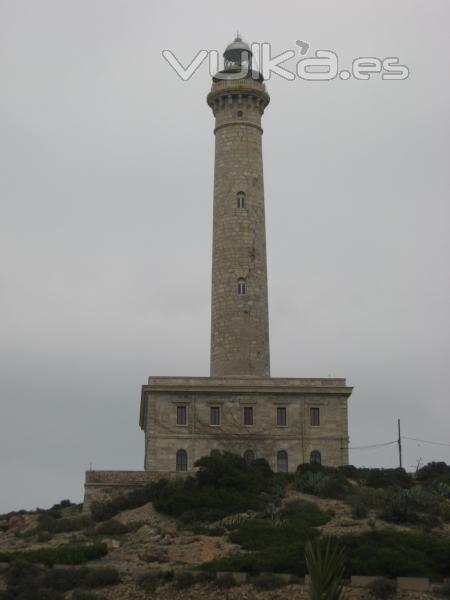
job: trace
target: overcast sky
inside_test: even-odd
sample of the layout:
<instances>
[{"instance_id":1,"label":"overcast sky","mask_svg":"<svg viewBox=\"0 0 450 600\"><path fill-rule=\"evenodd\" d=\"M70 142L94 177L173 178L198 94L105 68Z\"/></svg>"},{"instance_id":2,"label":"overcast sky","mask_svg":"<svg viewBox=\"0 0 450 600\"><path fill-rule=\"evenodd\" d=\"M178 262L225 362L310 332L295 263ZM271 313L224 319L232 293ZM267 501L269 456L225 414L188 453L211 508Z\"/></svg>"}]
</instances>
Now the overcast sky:
<instances>
[{"instance_id":1,"label":"overcast sky","mask_svg":"<svg viewBox=\"0 0 450 600\"><path fill-rule=\"evenodd\" d=\"M84 469L142 469L145 441L138 425L140 388L149 375L208 375L214 142L213 117L205 99L211 84L206 62L188 82L181 81L160 55L168 48L187 64L200 49L223 51L239 29L247 42L271 42L274 54L294 48L296 40L308 41L311 50L328 49L338 53L340 66L348 68L355 57L396 57L412 71L407 81L384 81L376 74L368 81L311 82L273 77L266 83L272 100L263 118L272 376L343 377L355 388L348 407L352 447L395 440L398 416L405 436L450 444L449 361L450 288L449 283L449 6L448 0L311 2L207 2L123 0L0 0L0 483L0 511L50 505L63 498L82 501ZM450 447L404 440L405 466L412 469L419 460L450 460ZM397 448L351 451L352 464L396 467Z\"/></svg>"}]
</instances>

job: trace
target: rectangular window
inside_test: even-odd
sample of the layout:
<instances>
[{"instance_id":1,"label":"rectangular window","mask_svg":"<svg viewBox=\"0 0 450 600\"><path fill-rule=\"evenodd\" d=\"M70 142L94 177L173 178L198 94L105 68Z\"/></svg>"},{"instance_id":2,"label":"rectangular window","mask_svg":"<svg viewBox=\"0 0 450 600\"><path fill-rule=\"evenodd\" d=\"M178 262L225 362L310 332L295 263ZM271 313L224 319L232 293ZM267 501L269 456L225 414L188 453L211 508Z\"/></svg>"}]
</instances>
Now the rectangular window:
<instances>
[{"instance_id":1,"label":"rectangular window","mask_svg":"<svg viewBox=\"0 0 450 600\"><path fill-rule=\"evenodd\" d=\"M186 425L187 423L187 407L185 406L177 406L177 425Z\"/></svg>"},{"instance_id":2,"label":"rectangular window","mask_svg":"<svg viewBox=\"0 0 450 600\"><path fill-rule=\"evenodd\" d=\"M319 426L320 424L320 409L315 407L314 408L310 408L310 425L313 426Z\"/></svg>"},{"instance_id":3,"label":"rectangular window","mask_svg":"<svg viewBox=\"0 0 450 600\"><path fill-rule=\"evenodd\" d=\"M244 407L244 425L250 426L253 425L253 407Z\"/></svg>"},{"instance_id":4,"label":"rectangular window","mask_svg":"<svg viewBox=\"0 0 450 600\"><path fill-rule=\"evenodd\" d=\"M210 410L210 424L213 425L220 425L220 407L211 407Z\"/></svg>"},{"instance_id":5,"label":"rectangular window","mask_svg":"<svg viewBox=\"0 0 450 600\"><path fill-rule=\"evenodd\" d=\"M277 425L280 426L285 426L287 425L287 421L286 408L284 407L277 407Z\"/></svg>"}]
</instances>

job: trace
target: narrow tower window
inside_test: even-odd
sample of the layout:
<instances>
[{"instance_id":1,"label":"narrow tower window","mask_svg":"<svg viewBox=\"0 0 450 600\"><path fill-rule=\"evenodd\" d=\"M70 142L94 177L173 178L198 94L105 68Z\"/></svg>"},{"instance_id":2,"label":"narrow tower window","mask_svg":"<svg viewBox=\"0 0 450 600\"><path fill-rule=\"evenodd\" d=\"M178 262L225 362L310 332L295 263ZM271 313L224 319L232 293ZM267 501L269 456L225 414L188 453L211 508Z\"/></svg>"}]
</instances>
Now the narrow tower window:
<instances>
[{"instance_id":1,"label":"narrow tower window","mask_svg":"<svg viewBox=\"0 0 450 600\"><path fill-rule=\"evenodd\" d=\"M316 407L311 407L310 410L310 425L313 426L320 426L320 408Z\"/></svg>"},{"instance_id":2,"label":"narrow tower window","mask_svg":"<svg viewBox=\"0 0 450 600\"><path fill-rule=\"evenodd\" d=\"M220 407L211 407L210 410L210 424L216 426L220 425Z\"/></svg>"},{"instance_id":3,"label":"narrow tower window","mask_svg":"<svg viewBox=\"0 0 450 600\"><path fill-rule=\"evenodd\" d=\"M288 455L286 451L284 450L280 450L277 454L277 472L288 472Z\"/></svg>"},{"instance_id":4,"label":"narrow tower window","mask_svg":"<svg viewBox=\"0 0 450 600\"><path fill-rule=\"evenodd\" d=\"M320 451L316 450L313 450L310 455L310 463L313 464L321 464L321 455Z\"/></svg>"},{"instance_id":5,"label":"narrow tower window","mask_svg":"<svg viewBox=\"0 0 450 600\"><path fill-rule=\"evenodd\" d=\"M244 413L243 411L244 421L244 425L251 426L253 425L253 407L244 407Z\"/></svg>"},{"instance_id":6,"label":"narrow tower window","mask_svg":"<svg viewBox=\"0 0 450 600\"><path fill-rule=\"evenodd\" d=\"M245 279L244 278L240 278L238 281L238 295L246 295L247 293L247 284Z\"/></svg>"},{"instance_id":7,"label":"narrow tower window","mask_svg":"<svg viewBox=\"0 0 450 600\"><path fill-rule=\"evenodd\" d=\"M249 449L244 452L244 459L247 464L251 464L255 459L255 457L254 452L250 449Z\"/></svg>"},{"instance_id":8,"label":"narrow tower window","mask_svg":"<svg viewBox=\"0 0 450 600\"><path fill-rule=\"evenodd\" d=\"M185 406L177 406L177 425L186 425L187 423L187 407Z\"/></svg>"},{"instance_id":9,"label":"narrow tower window","mask_svg":"<svg viewBox=\"0 0 450 600\"><path fill-rule=\"evenodd\" d=\"M237 208L241 209L245 208L245 193L241 191L239 192L238 192L236 196L237 202Z\"/></svg>"},{"instance_id":10,"label":"narrow tower window","mask_svg":"<svg viewBox=\"0 0 450 600\"><path fill-rule=\"evenodd\" d=\"M178 450L176 454L176 471L187 471L187 452L184 450Z\"/></svg>"},{"instance_id":11,"label":"narrow tower window","mask_svg":"<svg viewBox=\"0 0 450 600\"><path fill-rule=\"evenodd\" d=\"M287 425L287 421L286 408L284 407L277 407L277 425L280 426L285 426Z\"/></svg>"}]
</instances>

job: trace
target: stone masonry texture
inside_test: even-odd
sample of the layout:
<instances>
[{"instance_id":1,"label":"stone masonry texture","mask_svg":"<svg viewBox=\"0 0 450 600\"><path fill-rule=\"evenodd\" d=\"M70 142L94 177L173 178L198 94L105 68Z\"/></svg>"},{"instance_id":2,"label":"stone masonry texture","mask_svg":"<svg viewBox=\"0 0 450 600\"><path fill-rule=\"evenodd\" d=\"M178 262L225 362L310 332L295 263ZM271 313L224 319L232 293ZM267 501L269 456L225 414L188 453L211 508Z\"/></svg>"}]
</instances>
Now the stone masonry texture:
<instances>
[{"instance_id":1,"label":"stone masonry texture","mask_svg":"<svg viewBox=\"0 0 450 600\"><path fill-rule=\"evenodd\" d=\"M270 376L267 269L263 172L261 116L270 99L263 84L250 79L214 82L207 100L215 115L215 160L214 183L213 234L211 333L211 376ZM246 284L246 294L238 295L238 282L241 278ZM240 192L246 196L243 209L238 207L237 196Z\"/></svg>"},{"instance_id":2,"label":"stone masonry texture","mask_svg":"<svg viewBox=\"0 0 450 600\"><path fill-rule=\"evenodd\" d=\"M298 465L310 461L311 451L320 451L323 465L338 466L348 463L347 401L352 390L343 379L213 378L150 377L148 384L142 388L140 424L145 433L145 469L154 472L163 471L170 472L176 470L176 454L178 450L185 450L188 458L188 470L193 471L195 461L215 450L232 452L242 455L250 449L256 458L266 458L273 470L278 470L277 456L279 451L286 451L288 459L288 471L295 471ZM177 424L177 406L186 406L187 420L185 425ZM316 426L311 425L310 408L320 408L320 424ZM210 418L211 407L220 408L220 425L212 425ZM253 425L244 425L244 407L251 407L253 411ZM286 425L277 425L277 408L286 408Z\"/></svg>"}]
</instances>

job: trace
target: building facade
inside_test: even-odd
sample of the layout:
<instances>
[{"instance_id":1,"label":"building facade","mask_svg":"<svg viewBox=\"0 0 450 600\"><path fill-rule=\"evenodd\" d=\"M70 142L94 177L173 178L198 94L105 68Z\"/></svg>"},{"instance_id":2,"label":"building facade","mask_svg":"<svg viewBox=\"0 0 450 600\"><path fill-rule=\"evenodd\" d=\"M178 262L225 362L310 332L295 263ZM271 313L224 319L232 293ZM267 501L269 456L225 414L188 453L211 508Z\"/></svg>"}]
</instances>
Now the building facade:
<instances>
[{"instance_id":1,"label":"building facade","mask_svg":"<svg viewBox=\"0 0 450 600\"><path fill-rule=\"evenodd\" d=\"M210 378L153 377L142 387L140 425L145 434L145 470L151 472L190 472L200 457L221 450L240 454L250 461L254 458L265 458L275 471L294 471L299 464L312 461L334 466L348 464L348 435L347 402L352 390L343 379L270 378L270 359L267 268L261 120L270 100L261 74L252 69L252 55L249 47L238 37L225 49L223 70L215 75L207 100L215 119L215 148L211 323L211 361Z\"/></svg>"}]
</instances>

